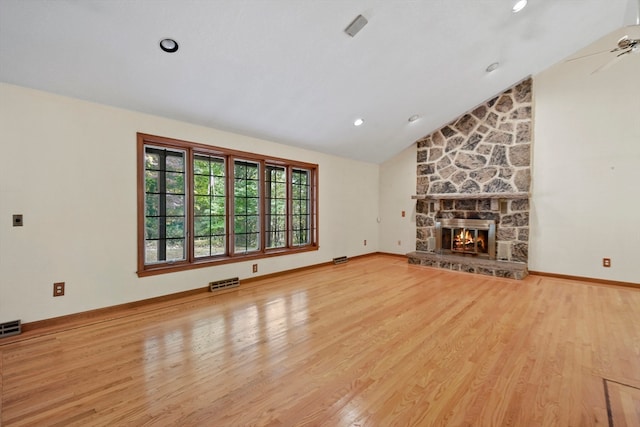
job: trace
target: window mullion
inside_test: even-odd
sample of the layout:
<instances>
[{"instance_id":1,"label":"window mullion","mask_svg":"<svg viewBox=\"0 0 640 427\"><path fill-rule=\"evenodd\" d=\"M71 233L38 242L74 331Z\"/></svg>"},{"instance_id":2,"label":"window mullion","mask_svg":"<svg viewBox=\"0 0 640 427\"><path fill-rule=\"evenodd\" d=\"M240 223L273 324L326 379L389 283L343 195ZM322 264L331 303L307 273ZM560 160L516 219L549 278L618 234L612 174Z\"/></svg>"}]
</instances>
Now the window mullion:
<instances>
[{"instance_id":1,"label":"window mullion","mask_svg":"<svg viewBox=\"0 0 640 427\"><path fill-rule=\"evenodd\" d=\"M234 156L228 156L226 165L227 175L227 189L226 193L227 199L227 207L226 205L227 213L226 217L227 225L227 255L232 257L235 252L235 184L235 176L234 172L235 158Z\"/></svg>"},{"instance_id":2,"label":"window mullion","mask_svg":"<svg viewBox=\"0 0 640 427\"><path fill-rule=\"evenodd\" d=\"M194 206L195 200L194 175L194 158L195 160L193 149L186 149L187 159L185 167L186 195L185 193L186 214L186 225L185 230L187 242L186 241L187 251L187 260L191 263L195 260L194 251L194 238L195 232L194 228L195 220Z\"/></svg>"},{"instance_id":3,"label":"window mullion","mask_svg":"<svg viewBox=\"0 0 640 427\"><path fill-rule=\"evenodd\" d=\"M258 208L258 216L259 238L260 252L265 254L266 248L266 239L265 235L267 229L265 221L266 221L265 190L265 183L266 171L265 162L262 160L258 162L259 166L258 177L258 187L259 191L258 195L259 199L257 204Z\"/></svg>"}]
</instances>

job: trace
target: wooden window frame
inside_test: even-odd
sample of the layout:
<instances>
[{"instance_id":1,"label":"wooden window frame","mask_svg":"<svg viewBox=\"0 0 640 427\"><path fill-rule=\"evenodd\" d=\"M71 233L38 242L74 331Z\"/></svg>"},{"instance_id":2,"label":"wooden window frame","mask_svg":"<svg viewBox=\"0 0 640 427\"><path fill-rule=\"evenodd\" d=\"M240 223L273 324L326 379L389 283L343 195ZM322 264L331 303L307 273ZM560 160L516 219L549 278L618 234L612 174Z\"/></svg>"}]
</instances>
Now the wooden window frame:
<instances>
[{"instance_id":1,"label":"wooden window frame","mask_svg":"<svg viewBox=\"0 0 640 427\"><path fill-rule=\"evenodd\" d=\"M268 257L285 255L318 250L319 246L318 237L318 165L310 163L261 155L257 154L142 133L137 133L137 218L138 264L137 275L141 277L207 267L229 263L249 261ZM182 150L186 152L185 158L187 197L187 209L186 222L187 244L185 260L162 262L151 264L145 264L145 146L150 146L175 150ZM224 254L196 258L194 254L194 200L193 167L195 154L225 158L226 177L226 249ZM235 240L233 222L233 194L234 184L233 167L236 160L244 160L259 163L259 250L246 253L234 253ZM287 234L285 247L266 248L266 216L264 207L265 199L265 176L266 166L284 167L288 176L287 187ZM292 245L291 219L293 214L290 208L292 201L290 176L293 169L304 169L310 171L310 243L296 247Z\"/></svg>"}]
</instances>

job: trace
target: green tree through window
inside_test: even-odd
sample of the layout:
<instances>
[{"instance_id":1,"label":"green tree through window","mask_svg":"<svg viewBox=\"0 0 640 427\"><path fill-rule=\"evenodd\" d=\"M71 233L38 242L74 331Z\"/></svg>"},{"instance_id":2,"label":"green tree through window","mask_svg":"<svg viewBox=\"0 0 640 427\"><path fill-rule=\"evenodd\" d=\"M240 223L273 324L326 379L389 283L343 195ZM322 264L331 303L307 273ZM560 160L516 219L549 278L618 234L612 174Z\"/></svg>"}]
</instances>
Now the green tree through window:
<instances>
[{"instance_id":1,"label":"green tree through window","mask_svg":"<svg viewBox=\"0 0 640 427\"><path fill-rule=\"evenodd\" d=\"M259 233L259 222L260 214L259 207L260 193L259 164L252 162L237 159L234 163L234 219L235 253L245 253L258 250L260 248Z\"/></svg>"},{"instance_id":2,"label":"green tree through window","mask_svg":"<svg viewBox=\"0 0 640 427\"><path fill-rule=\"evenodd\" d=\"M287 232L287 189L286 168L279 166L272 166L268 165L265 169L265 235L267 248L277 248L284 247L288 244L286 240Z\"/></svg>"},{"instance_id":3,"label":"green tree through window","mask_svg":"<svg viewBox=\"0 0 640 427\"><path fill-rule=\"evenodd\" d=\"M195 155L193 164L194 194L194 256L198 258L224 254L226 250L226 179L225 161L223 158L201 155Z\"/></svg>"},{"instance_id":4,"label":"green tree through window","mask_svg":"<svg viewBox=\"0 0 640 427\"><path fill-rule=\"evenodd\" d=\"M292 221L293 237L292 245L296 246L308 244L310 240L311 225L310 196L310 170L294 169L292 175Z\"/></svg>"},{"instance_id":5,"label":"green tree through window","mask_svg":"<svg viewBox=\"0 0 640 427\"><path fill-rule=\"evenodd\" d=\"M186 234L185 171L184 152L151 147L147 147L145 155L145 261L150 264L167 261L185 260Z\"/></svg>"}]
</instances>

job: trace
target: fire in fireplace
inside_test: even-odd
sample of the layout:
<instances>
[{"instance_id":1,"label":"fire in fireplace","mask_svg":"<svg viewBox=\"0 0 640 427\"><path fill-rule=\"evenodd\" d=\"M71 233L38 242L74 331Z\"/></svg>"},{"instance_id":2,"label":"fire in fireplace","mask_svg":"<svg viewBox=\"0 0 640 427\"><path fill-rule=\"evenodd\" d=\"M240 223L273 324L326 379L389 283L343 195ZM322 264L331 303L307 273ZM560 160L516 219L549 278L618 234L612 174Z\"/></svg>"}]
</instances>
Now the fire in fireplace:
<instances>
[{"instance_id":1,"label":"fire in fireplace","mask_svg":"<svg viewBox=\"0 0 640 427\"><path fill-rule=\"evenodd\" d=\"M495 259L496 244L495 243L495 221L491 220L463 219L440 219L436 221L436 252L441 253L450 253L464 255L474 255L491 259Z\"/></svg>"}]
</instances>

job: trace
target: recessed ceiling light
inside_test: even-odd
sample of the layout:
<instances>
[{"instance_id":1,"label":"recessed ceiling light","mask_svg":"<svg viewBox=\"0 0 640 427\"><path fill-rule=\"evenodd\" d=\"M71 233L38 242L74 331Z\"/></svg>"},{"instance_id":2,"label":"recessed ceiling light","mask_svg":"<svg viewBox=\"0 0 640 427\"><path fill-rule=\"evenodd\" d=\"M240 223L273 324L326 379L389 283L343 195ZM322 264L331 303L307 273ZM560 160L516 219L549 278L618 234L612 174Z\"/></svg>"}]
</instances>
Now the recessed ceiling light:
<instances>
[{"instance_id":1,"label":"recessed ceiling light","mask_svg":"<svg viewBox=\"0 0 640 427\"><path fill-rule=\"evenodd\" d=\"M495 71L499 66L500 65L499 62L495 62L491 64L486 68L486 72L489 73Z\"/></svg>"},{"instance_id":2,"label":"recessed ceiling light","mask_svg":"<svg viewBox=\"0 0 640 427\"><path fill-rule=\"evenodd\" d=\"M173 53L177 51L179 47L178 43L174 40L169 38L165 38L160 41L160 48L164 51L169 53Z\"/></svg>"},{"instance_id":3,"label":"recessed ceiling light","mask_svg":"<svg viewBox=\"0 0 640 427\"><path fill-rule=\"evenodd\" d=\"M526 0L518 0L514 5L512 9L513 14L514 13L517 13L523 10L526 6L528 1Z\"/></svg>"},{"instance_id":4,"label":"recessed ceiling light","mask_svg":"<svg viewBox=\"0 0 640 427\"><path fill-rule=\"evenodd\" d=\"M354 126L361 126L364 122L365 121L361 118L357 118L354 122Z\"/></svg>"},{"instance_id":5,"label":"recessed ceiling light","mask_svg":"<svg viewBox=\"0 0 640 427\"><path fill-rule=\"evenodd\" d=\"M408 118L408 122L411 123L415 122L416 121L420 118L420 116L416 114L417 115L412 115L412 116Z\"/></svg>"}]
</instances>

